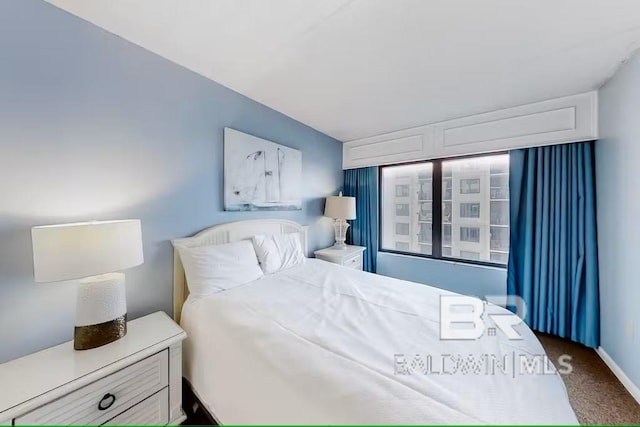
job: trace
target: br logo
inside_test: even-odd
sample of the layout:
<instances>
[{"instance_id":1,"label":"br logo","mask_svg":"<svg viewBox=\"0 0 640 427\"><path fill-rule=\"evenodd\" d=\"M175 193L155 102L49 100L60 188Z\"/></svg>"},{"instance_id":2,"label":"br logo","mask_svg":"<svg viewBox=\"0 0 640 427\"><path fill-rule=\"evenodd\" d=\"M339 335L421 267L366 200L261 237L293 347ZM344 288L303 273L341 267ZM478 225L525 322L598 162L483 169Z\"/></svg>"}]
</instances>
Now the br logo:
<instances>
[{"instance_id":1,"label":"br logo","mask_svg":"<svg viewBox=\"0 0 640 427\"><path fill-rule=\"evenodd\" d=\"M526 313L525 303L519 296L505 296L499 295L486 296L486 302L475 297L456 295L440 295L440 339L445 340L474 340L479 338L485 333L490 336L496 335L497 330L501 332L511 340L519 340L524 339L515 327L521 323ZM508 306L516 306L516 313L507 312L499 306Z\"/></svg>"}]
</instances>

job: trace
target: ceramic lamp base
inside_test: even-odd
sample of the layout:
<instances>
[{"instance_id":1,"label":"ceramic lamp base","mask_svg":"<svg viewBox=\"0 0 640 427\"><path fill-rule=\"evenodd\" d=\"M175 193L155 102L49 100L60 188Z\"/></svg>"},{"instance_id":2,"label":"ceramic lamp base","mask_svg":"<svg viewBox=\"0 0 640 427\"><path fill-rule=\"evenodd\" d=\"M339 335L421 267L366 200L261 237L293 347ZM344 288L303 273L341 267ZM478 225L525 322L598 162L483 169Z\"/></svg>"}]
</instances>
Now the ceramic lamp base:
<instances>
[{"instance_id":1,"label":"ceramic lamp base","mask_svg":"<svg viewBox=\"0 0 640 427\"><path fill-rule=\"evenodd\" d=\"M112 273L91 277L81 280L77 295L76 322L74 333L74 350L85 350L98 347L120 339L126 335L126 309L125 276L121 273Z\"/></svg>"},{"instance_id":2,"label":"ceramic lamp base","mask_svg":"<svg viewBox=\"0 0 640 427\"><path fill-rule=\"evenodd\" d=\"M335 241L334 248L343 250L347 248L347 246L345 242L346 240L347 229L350 227L347 221L343 219L335 219L334 224L335 237Z\"/></svg>"}]
</instances>

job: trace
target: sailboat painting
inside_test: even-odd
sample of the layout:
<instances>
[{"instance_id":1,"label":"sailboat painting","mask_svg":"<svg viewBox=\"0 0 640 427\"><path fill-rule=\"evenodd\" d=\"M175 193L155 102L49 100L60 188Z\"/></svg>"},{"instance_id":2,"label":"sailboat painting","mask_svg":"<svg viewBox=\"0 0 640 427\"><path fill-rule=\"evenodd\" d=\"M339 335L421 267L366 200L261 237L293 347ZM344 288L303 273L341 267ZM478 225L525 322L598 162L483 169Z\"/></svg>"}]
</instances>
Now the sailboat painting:
<instances>
[{"instance_id":1,"label":"sailboat painting","mask_svg":"<svg viewBox=\"0 0 640 427\"><path fill-rule=\"evenodd\" d=\"M301 194L302 178L302 155L301 151L260 138L229 128L224 128L224 206L226 211L302 210Z\"/></svg>"}]
</instances>

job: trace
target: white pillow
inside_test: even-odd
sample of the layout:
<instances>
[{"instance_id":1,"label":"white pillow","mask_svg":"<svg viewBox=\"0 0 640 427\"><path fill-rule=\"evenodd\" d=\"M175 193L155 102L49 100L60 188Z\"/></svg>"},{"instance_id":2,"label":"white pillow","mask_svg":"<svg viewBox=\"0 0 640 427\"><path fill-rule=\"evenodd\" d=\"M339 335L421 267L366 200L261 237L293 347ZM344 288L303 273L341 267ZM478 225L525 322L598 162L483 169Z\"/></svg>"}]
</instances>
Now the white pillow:
<instances>
[{"instance_id":1,"label":"white pillow","mask_svg":"<svg viewBox=\"0 0 640 427\"><path fill-rule=\"evenodd\" d=\"M183 246L177 246L183 264L190 294L195 296L208 295L251 282L263 276L263 272L259 266L255 251L251 242L246 240L226 244L191 248Z\"/></svg>"},{"instance_id":2,"label":"white pillow","mask_svg":"<svg viewBox=\"0 0 640 427\"><path fill-rule=\"evenodd\" d=\"M285 234L268 236L266 235L255 235L252 239L260 265L265 274L269 274L292 267L303 262L305 258L303 251L299 233L287 233Z\"/></svg>"}]
</instances>

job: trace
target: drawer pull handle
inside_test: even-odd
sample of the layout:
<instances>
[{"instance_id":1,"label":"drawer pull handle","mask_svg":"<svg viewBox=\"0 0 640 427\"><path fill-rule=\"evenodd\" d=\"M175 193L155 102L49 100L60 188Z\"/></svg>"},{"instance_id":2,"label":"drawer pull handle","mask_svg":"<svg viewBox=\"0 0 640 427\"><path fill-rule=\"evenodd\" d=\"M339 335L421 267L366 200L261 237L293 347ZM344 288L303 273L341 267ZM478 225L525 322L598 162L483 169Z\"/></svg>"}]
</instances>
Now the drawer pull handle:
<instances>
[{"instance_id":1,"label":"drawer pull handle","mask_svg":"<svg viewBox=\"0 0 640 427\"><path fill-rule=\"evenodd\" d=\"M108 393L103 396L103 397L99 403L98 408L101 411L109 409L112 406L116 399L115 395L111 394L112 393Z\"/></svg>"}]
</instances>

